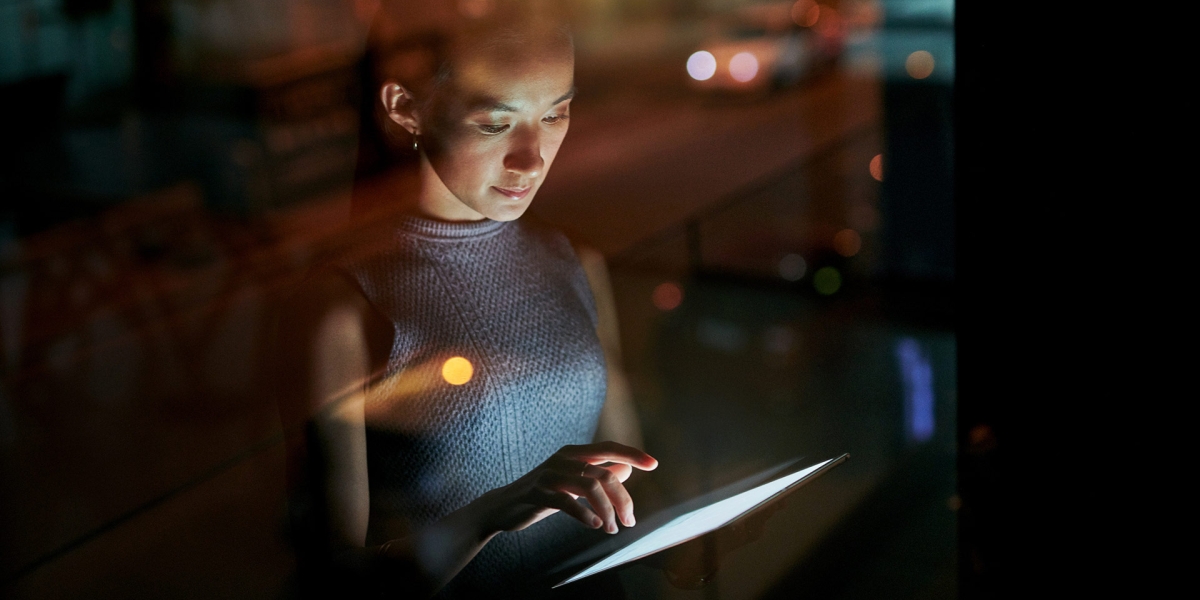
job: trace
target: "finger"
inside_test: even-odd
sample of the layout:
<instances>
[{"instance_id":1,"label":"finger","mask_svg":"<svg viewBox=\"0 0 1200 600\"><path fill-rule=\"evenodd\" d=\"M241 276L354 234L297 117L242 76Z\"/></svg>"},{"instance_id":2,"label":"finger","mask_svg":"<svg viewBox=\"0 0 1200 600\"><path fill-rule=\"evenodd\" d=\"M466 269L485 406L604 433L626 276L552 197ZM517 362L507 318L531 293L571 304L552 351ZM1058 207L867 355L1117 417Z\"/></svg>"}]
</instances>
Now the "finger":
<instances>
[{"instance_id":1,"label":"finger","mask_svg":"<svg viewBox=\"0 0 1200 600\"><path fill-rule=\"evenodd\" d=\"M633 526L635 522L633 501L629 493L615 474L606 468L591 466L585 471L585 475L593 478L599 481L613 506L615 513L622 523L627 527ZM625 464L626 469L630 468Z\"/></svg>"},{"instance_id":2,"label":"finger","mask_svg":"<svg viewBox=\"0 0 1200 600\"><path fill-rule=\"evenodd\" d=\"M560 452L553 455L545 461L544 466L550 469L564 474L573 475L581 475L591 463L573 457L564 455Z\"/></svg>"},{"instance_id":3,"label":"finger","mask_svg":"<svg viewBox=\"0 0 1200 600\"><path fill-rule=\"evenodd\" d=\"M624 482L631 476L633 468L629 465L624 463L606 463L608 464L598 465L598 467L608 470L614 474L620 482Z\"/></svg>"},{"instance_id":4,"label":"finger","mask_svg":"<svg viewBox=\"0 0 1200 600\"><path fill-rule=\"evenodd\" d=\"M605 530L610 533L616 533L618 529L615 510L602 484L595 478L584 476L571 476L554 473L548 476L546 482L551 489L567 492L586 497L593 510L605 523Z\"/></svg>"},{"instance_id":5,"label":"finger","mask_svg":"<svg viewBox=\"0 0 1200 600\"><path fill-rule=\"evenodd\" d=\"M543 496L540 503L549 508L554 508L566 513L594 530L604 525L603 520L587 507L578 501L571 495L561 491L548 489L542 489Z\"/></svg>"},{"instance_id":6,"label":"finger","mask_svg":"<svg viewBox=\"0 0 1200 600\"><path fill-rule=\"evenodd\" d=\"M608 461L627 464L642 470L652 470L658 466L658 460L638 449L611 441L607 441L585 445L565 446L558 452L562 456L584 461L593 464L598 464Z\"/></svg>"}]
</instances>

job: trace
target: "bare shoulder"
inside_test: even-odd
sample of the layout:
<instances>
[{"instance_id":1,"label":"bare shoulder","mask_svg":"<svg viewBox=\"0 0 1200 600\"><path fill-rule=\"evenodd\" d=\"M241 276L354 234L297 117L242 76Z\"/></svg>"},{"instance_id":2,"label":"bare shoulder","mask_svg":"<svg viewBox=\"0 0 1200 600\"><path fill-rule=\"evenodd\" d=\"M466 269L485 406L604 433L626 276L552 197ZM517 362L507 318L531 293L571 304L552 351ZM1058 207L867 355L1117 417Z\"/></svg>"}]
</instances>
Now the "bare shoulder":
<instances>
[{"instance_id":1,"label":"bare shoulder","mask_svg":"<svg viewBox=\"0 0 1200 600\"><path fill-rule=\"evenodd\" d=\"M344 274L332 268L320 268L313 271L284 299L279 307L270 361L277 398L286 423L297 423L307 420L330 401L366 381L371 371L371 349L372 329L378 327L371 315L372 309L356 284Z\"/></svg>"},{"instance_id":2,"label":"bare shoulder","mask_svg":"<svg viewBox=\"0 0 1200 600\"><path fill-rule=\"evenodd\" d=\"M370 369L375 370L387 360L393 335L393 323L375 308L349 274L331 266L324 266L315 269L295 288L280 307L275 349L283 354L310 353L320 347L336 352L365 346Z\"/></svg>"},{"instance_id":3,"label":"bare shoulder","mask_svg":"<svg viewBox=\"0 0 1200 600\"><path fill-rule=\"evenodd\" d=\"M588 278L594 285L599 281L607 282L608 277L606 260L602 253L588 245L576 243L572 243L573 248L584 271Z\"/></svg>"}]
</instances>

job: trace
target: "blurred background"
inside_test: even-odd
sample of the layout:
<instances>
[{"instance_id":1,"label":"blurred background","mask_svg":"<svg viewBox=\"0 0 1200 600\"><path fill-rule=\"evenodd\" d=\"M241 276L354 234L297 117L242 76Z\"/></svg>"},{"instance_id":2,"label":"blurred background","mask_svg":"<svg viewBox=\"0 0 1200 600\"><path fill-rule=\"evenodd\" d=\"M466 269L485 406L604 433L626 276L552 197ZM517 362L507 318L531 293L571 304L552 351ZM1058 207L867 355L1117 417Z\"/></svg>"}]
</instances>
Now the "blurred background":
<instances>
[{"instance_id":1,"label":"blurred background","mask_svg":"<svg viewBox=\"0 0 1200 600\"><path fill-rule=\"evenodd\" d=\"M664 467L630 482L649 507L671 505L791 457L822 459L849 452L851 460L794 495L755 542L724 552L716 580L698 590L675 587L658 569L636 564L619 572L629 598L989 598L997 587L988 548L996 437L984 420L959 421L955 304L955 10L952 0L546 0L543 7L565 14L576 30L578 91L569 135L530 212L606 256L620 321L624 368L639 413L646 448ZM395 1L373 29L381 0L0 0L0 105L3 109L0 193L0 595L16 598L288 598L295 565L286 528L282 433L262 372L273 308L324 254L369 234L350 201L386 210L389 193L414 171L375 127L361 90L381 65L401 64L451 15L483 14L489 0Z\"/></svg>"}]
</instances>

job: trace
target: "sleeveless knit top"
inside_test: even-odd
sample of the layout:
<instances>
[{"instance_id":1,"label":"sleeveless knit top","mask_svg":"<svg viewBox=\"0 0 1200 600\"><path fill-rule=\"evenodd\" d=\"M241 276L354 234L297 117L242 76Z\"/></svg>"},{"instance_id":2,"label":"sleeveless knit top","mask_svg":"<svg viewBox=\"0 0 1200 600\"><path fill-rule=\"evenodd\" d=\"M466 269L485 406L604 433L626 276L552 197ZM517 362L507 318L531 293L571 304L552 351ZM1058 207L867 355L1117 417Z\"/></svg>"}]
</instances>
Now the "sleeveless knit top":
<instances>
[{"instance_id":1,"label":"sleeveless knit top","mask_svg":"<svg viewBox=\"0 0 1200 600\"><path fill-rule=\"evenodd\" d=\"M399 222L391 246L339 266L357 282L368 301L394 324L394 337L383 378L369 388L365 405L370 511L367 545L379 544L437 520L493 489L510 483L540 464L563 445L591 442L606 392L605 360L595 331L597 315L590 286L571 246L563 235L523 221L448 223L406 216ZM558 555L591 531L564 513L557 513L524 530L496 535L438 597L502 597L545 570ZM448 382L442 368L451 357L463 357L471 364L471 379L458 385Z\"/></svg>"}]
</instances>

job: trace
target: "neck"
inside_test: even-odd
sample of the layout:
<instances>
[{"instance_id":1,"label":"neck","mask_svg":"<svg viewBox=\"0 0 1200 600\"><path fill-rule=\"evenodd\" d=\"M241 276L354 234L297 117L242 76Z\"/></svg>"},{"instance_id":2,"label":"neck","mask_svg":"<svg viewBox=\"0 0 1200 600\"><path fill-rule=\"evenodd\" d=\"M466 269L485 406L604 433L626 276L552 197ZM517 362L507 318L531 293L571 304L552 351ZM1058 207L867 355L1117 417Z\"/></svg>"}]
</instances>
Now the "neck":
<instances>
[{"instance_id":1,"label":"neck","mask_svg":"<svg viewBox=\"0 0 1200 600\"><path fill-rule=\"evenodd\" d=\"M413 208L418 215L429 218L444 221L454 222L483 220L485 216L466 205L449 190L434 169L423 151L420 156L419 177L420 185Z\"/></svg>"}]
</instances>

